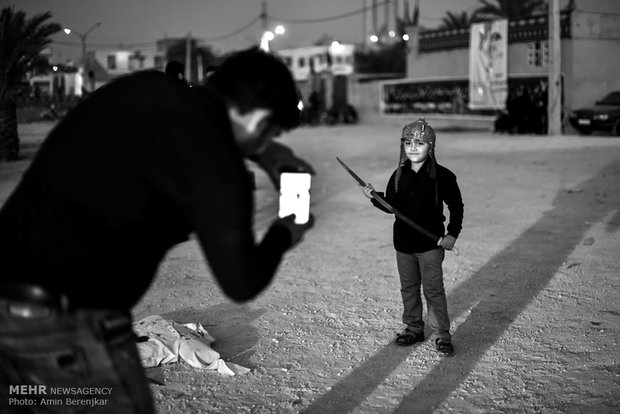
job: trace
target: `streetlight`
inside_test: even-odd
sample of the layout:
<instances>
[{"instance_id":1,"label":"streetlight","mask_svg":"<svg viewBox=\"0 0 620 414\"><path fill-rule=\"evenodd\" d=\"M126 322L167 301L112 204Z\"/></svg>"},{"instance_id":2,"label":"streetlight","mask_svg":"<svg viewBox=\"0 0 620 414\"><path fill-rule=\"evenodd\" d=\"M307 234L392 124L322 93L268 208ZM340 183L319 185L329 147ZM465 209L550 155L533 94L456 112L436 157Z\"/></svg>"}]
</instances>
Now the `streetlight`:
<instances>
[{"instance_id":1,"label":"streetlight","mask_svg":"<svg viewBox=\"0 0 620 414\"><path fill-rule=\"evenodd\" d=\"M86 39L89 33L91 32L102 24L101 22L97 22L85 32L83 33L78 32L69 28L64 28L64 32L68 35L72 33L76 34L81 40L82 49L81 64L86 72Z\"/></svg>"},{"instance_id":2,"label":"streetlight","mask_svg":"<svg viewBox=\"0 0 620 414\"><path fill-rule=\"evenodd\" d=\"M269 42L275 39L276 35L281 35L285 33L285 29L283 25L279 25L275 27L273 32L268 30L264 31L261 37L260 46L261 49L267 52L270 50Z\"/></svg>"}]
</instances>

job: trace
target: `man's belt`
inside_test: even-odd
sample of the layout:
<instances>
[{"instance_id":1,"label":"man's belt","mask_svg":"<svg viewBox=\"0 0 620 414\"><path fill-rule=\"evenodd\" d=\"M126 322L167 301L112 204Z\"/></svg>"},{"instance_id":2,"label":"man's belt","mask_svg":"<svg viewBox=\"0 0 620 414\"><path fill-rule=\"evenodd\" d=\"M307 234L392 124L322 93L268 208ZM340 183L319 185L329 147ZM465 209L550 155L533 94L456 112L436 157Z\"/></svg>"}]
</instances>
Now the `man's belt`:
<instances>
[{"instance_id":1,"label":"man's belt","mask_svg":"<svg viewBox=\"0 0 620 414\"><path fill-rule=\"evenodd\" d=\"M28 319L45 318L57 315L66 315L83 312L94 312L84 320L99 338L108 344L113 344L120 341L132 340L134 334L131 325L131 317L128 312L112 309L104 309L72 308L68 297L41 286L32 284L10 283L0 283L0 316L6 316L10 318L18 318Z\"/></svg>"},{"instance_id":2,"label":"man's belt","mask_svg":"<svg viewBox=\"0 0 620 414\"><path fill-rule=\"evenodd\" d=\"M0 312L5 313L9 316L27 318L37 318L50 316L52 314L64 313L68 312L69 306L69 301L67 296L63 294L57 293L50 289L34 284L7 282L0 283L0 303L3 308Z\"/></svg>"}]
</instances>

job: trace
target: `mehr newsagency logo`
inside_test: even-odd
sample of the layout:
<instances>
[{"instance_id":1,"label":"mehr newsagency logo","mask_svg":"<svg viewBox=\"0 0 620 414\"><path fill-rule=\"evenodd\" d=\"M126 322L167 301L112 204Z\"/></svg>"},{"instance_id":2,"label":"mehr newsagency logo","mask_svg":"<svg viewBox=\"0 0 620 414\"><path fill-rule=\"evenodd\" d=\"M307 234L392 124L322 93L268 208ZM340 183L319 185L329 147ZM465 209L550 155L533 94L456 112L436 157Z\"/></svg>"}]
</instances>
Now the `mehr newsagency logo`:
<instances>
[{"instance_id":1,"label":"mehr newsagency logo","mask_svg":"<svg viewBox=\"0 0 620 414\"><path fill-rule=\"evenodd\" d=\"M50 387L43 385L9 385L9 405L14 406L84 406L93 407L106 405L109 397L112 393L112 387Z\"/></svg>"}]
</instances>

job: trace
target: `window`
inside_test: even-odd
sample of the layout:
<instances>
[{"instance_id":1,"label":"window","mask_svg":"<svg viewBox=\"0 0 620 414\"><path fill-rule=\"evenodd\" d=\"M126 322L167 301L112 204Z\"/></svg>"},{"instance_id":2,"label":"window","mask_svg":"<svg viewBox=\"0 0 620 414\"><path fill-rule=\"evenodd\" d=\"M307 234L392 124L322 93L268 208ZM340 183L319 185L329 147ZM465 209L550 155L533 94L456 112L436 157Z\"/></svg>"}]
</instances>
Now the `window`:
<instances>
[{"instance_id":1,"label":"window","mask_svg":"<svg viewBox=\"0 0 620 414\"><path fill-rule=\"evenodd\" d=\"M284 61L286 65L290 68L292 65L292 58L290 57L284 57Z\"/></svg>"},{"instance_id":2,"label":"window","mask_svg":"<svg viewBox=\"0 0 620 414\"><path fill-rule=\"evenodd\" d=\"M107 60L107 65L108 69L116 69L116 56L114 55L108 55Z\"/></svg>"},{"instance_id":3,"label":"window","mask_svg":"<svg viewBox=\"0 0 620 414\"><path fill-rule=\"evenodd\" d=\"M300 57L298 61L299 65L300 69L301 68L305 67L306 63L306 61L304 57Z\"/></svg>"},{"instance_id":4,"label":"window","mask_svg":"<svg viewBox=\"0 0 620 414\"><path fill-rule=\"evenodd\" d=\"M548 67L549 53L548 41L536 41L528 44L528 62L530 66L537 67Z\"/></svg>"},{"instance_id":5,"label":"window","mask_svg":"<svg viewBox=\"0 0 620 414\"><path fill-rule=\"evenodd\" d=\"M155 56L154 59L154 65L156 69L161 70L164 68L163 61L163 57L161 56Z\"/></svg>"}]
</instances>

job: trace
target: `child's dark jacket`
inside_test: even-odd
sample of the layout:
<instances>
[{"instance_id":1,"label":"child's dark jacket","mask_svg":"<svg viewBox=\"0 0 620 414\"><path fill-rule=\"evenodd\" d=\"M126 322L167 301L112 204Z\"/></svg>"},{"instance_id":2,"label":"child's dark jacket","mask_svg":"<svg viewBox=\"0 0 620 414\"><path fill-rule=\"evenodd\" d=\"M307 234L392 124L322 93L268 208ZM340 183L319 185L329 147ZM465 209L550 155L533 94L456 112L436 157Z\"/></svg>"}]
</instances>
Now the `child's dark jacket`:
<instances>
[{"instance_id":1,"label":"child's dark jacket","mask_svg":"<svg viewBox=\"0 0 620 414\"><path fill-rule=\"evenodd\" d=\"M463 208L461 193L454 174L443 166L436 164L437 186L429 174L430 164L428 160L416 174L411 168L411 163L407 160L403 166L397 194L395 187L395 181L396 169L392 174L389 180L385 194L379 193L390 204L397 210L425 229L438 236L443 236L446 232L444 225L446 218L443 213L443 203L447 205L450 215L450 219L447 227L447 234L457 238L462 228ZM423 252L437 248L437 242L415 230L397 217L393 227L393 242L396 250L403 253ZM391 213L373 199L373 205L386 212ZM434 196L438 188L438 198Z\"/></svg>"}]
</instances>

